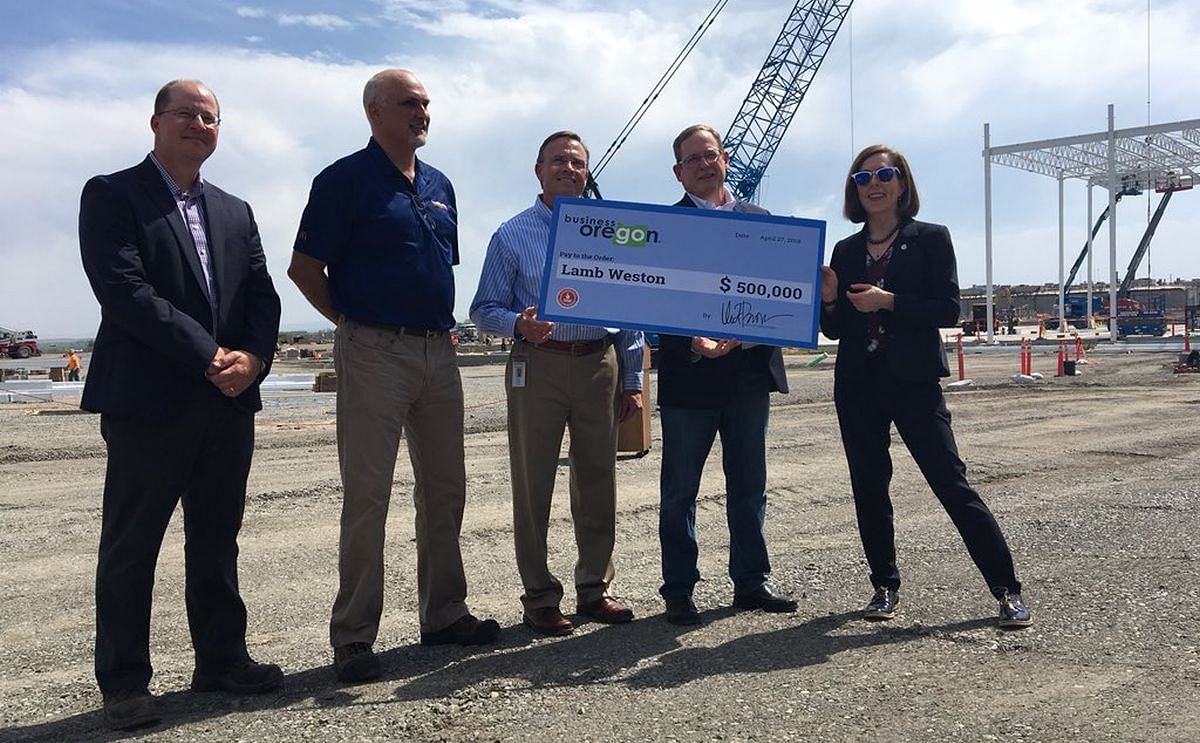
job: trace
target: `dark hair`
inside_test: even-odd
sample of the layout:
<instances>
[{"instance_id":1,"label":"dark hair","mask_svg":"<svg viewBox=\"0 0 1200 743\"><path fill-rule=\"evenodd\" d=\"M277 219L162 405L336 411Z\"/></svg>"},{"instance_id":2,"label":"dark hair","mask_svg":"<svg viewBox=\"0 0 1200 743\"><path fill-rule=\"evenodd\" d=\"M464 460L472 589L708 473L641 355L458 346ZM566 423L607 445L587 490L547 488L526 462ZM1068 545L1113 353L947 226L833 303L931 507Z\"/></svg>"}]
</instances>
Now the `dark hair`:
<instances>
[{"instance_id":1,"label":"dark hair","mask_svg":"<svg viewBox=\"0 0 1200 743\"><path fill-rule=\"evenodd\" d=\"M553 142L559 139L568 139L579 143L584 150L587 158L590 162L590 153L586 145L578 134L569 130L560 130L551 134L544 140L539 149L537 157L537 162L543 162L545 149Z\"/></svg>"},{"instance_id":2,"label":"dark hair","mask_svg":"<svg viewBox=\"0 0 1200 743\"><path fill-rule=\"evenodd\" d=\"M693 135L699 132L706 132L712 135L716 141L720 151L724 151L721 134L711 125L701 123L692 125L684 129L673 141L673 151L676 163L681 162L682 143Z\"/></svg>"},{"instance_id":3,"label":"dark hair","mask_svg":"<svg viewBox=\"0 0 1200 743\"><path fill-rule=\"evenodd\" d=\"M849 175L862 169L863 163L872 156L879 154L886 155L890 163L899 169L899 178L904 188L897 203L897 211L901 217L913 218L917 215L920 206L919 197L912 172L904 155L886 144L874 144L863 149L854 159L848 171L845 186L843 214L850 222L858 224L866 221L867 214L860 201L857 186Z\"/></svg>"}]
</instances>

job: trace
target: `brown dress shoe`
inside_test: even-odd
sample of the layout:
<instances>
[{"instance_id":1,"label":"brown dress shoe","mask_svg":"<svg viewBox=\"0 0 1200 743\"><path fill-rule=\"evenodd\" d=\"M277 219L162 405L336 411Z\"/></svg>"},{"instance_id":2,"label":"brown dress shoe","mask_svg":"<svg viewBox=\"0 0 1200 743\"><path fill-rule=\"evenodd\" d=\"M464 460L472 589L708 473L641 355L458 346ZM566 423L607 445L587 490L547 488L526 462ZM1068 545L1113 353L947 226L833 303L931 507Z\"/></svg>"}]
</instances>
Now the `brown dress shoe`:
<instances>
[{"instance_id":1,"label":"brown dress shoe","mask_svg":"<svg viewBox=\"0 0 1200 743\"><path fill-rule=\"evenodd\" d=\"M634 615L632 609L619 601L609 596L604 596L594 601L578 604L576 613L580 615L602 623L613 624L627 623L632 621Z\"/></svg>"},{"instance_id":2,"label":"brown dress shoe","mask_svg":"<svg viewBox=\"0 0 1200 743\"><path fill-rule=\"evenodd\" d=\"M552 636L565 635L573 632L573 625L561 612L557 606L550 606L527 609L524 614L523 620L524 624L538 633Z\"/></svg>"}]
</instances>

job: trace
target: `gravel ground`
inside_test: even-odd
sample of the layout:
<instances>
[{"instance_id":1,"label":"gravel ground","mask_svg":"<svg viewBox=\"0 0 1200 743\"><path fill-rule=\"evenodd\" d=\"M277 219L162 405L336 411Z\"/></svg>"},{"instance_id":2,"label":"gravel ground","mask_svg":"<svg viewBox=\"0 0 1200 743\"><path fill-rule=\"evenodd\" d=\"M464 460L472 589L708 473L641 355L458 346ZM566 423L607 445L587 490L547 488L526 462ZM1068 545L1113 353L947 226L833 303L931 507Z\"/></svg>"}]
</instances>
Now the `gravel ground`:
<instances>
[{"instance_id":1,"label":"gravel ground","mask_svg":"<svg viewBox=\"0 0 1200 743\"><path fill-rule=\"evenodd\" d=\"M657 524L658 438L647 457L621 456L615 592L635 608L638 620L623 627L583 624L568 638L543 639L520 626L519 581L514 566L501 366L466 367L468 502L462 539L474 613L497 617L505 631L494 649L421 648L418 641L410 468L398 467L390 517L386 608L378 645L386 674L378 683L344 688L334 680L327 640L328 611L335 589L339 498L332 394L272 393L257 424L258 445L241 543L241 573L254 657L281 664L288 676L281 692L247 699L188 691L192 660L182 603L182 530L173 523L160 558L152 628L153 682L168 716L162 725L128 737L159 741L590 740L740 741L744 740L1191 741L1200 722L1200 586L1195 535L1200 527L1200 375L1170 374L1174 354L1095 355L1081 375L1018 388L1007 381L1017 367L1016 353L968 355L967 370L979 386L950 396L959 444L971 474L1012 544L1037 623L1026 631L1002 632L995 627L995 606L959 540L897 438L894 486L904 603L894 622L872 625L857 618L869 594L832 402L832 361L804 370L805 356L788 359L793 394L775 397L771 418L768 535L777 584L801 600L794 616L731 611L719 452L710 457L697 517L703 578L695 593L706 622L698 628L674 628L661 618ZM94 570L105 453L94 415L50 415L69 406L0 405L0 741L103 741L117 738L103 728L92 672ZM551 527L552 569L569 584L574 554L563 459ZM1053 355L1037 356L1035 369L1052 373Z\"/></svg>"}]
</instances>

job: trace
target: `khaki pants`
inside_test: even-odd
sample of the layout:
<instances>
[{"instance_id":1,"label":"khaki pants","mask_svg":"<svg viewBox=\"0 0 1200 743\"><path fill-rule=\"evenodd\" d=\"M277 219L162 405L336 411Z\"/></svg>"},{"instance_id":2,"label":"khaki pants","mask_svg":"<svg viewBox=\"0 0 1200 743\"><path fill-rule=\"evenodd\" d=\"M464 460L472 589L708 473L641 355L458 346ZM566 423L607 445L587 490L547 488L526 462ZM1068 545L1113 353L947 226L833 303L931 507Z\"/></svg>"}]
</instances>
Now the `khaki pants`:
<instances>
[{"instance_id":1,"label":"khaki pants","mask_svg":"<svg viewBox=\"0 0 1200 743\"><path fill-rule=\"evenodd\" d=\"M339 545L339 590L333 608L329 637L334 648L353 642L375 643L382 611L385 526L399 442L403 428L415 479L414 498L420 628L426 632L444 629L467 613L466 586L459 543L465 498L463 422L463 395L455 352L448 335L431 338L419 337L344 320L336 330L335 363L338 379L337 408L337 442L344 495Z\"/></svg>"},{"instance_id":2,"label":"khaki pants","mask_svg":"<svg viewBox=\"0 0 1200 743\"><path fill-rule=\"evenodd\" d=\"M509 447L512 477L516 558L525 594L520 598L526 609L559 605L564 593L562 585L551 573L547 564L547 534L551 503L564 429L570 429L570 502L578 553L574 574L577 599L584 603L604 596L613 577L612 556L615 538L616 491L615 486L616 420L618 365L613 347L582 357L519 342L514 345L506 372ZM512 387L513 363L526 363L525 387Z\"/></svg>"}]
</instances>

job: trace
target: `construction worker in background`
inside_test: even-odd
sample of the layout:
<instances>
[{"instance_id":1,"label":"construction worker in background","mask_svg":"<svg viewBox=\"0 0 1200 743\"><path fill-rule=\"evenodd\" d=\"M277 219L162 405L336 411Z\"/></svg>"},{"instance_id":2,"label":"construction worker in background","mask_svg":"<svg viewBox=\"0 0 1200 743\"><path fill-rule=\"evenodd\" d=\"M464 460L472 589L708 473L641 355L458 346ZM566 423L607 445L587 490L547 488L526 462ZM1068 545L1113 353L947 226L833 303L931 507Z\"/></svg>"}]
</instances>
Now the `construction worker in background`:
<instances>
[{"instance_id":1,"label":"construction worker in background","mask_svg":"<svg viewBox=\"0 0 1200 743\"><path fill-rule=\"evenodd\" d=\"M66 355L67 359L67 364L66 368L68 373L67 381L76 382L80 381L80 361L75 349L69 349Z\"/></svg>"}]
</instances>

